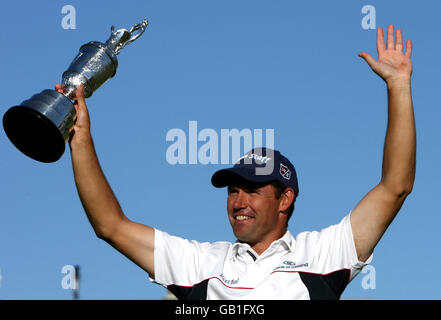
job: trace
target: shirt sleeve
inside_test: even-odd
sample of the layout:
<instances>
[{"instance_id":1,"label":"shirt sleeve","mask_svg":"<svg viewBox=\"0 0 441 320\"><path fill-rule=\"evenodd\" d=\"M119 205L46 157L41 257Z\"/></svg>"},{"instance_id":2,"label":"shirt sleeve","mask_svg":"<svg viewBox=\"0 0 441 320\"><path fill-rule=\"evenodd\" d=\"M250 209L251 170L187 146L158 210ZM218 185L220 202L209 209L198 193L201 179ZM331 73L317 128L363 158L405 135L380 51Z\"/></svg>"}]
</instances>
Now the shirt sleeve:
<instances>
[{"instance_id":1,"label":"shirt sleeve","mask_svg":"<svg viewBox=\"0 0 441 320\"><path fill-rule=\"evenodd\" d=\"M154 260L154 277L149 280L164 286L172 285L189 286L193 285L197 280L201 265L201 255L204 245L196 241L192 241L175 236L169 235L168 233L155 229Z\"/></svg>"},{"instance_id":2,"label":"shirt sleeve","mask_svg":"<svg viewBox=\"0 0 441 320\"><path fill-rule=\"evenodd\" d=\"M337 224L330 226L318 232L311 232L304 234L307 238L308 245L313 251L313 258L315 261L314 265L317 273L323 274L327 274L346 269L350 271L349 280L350 281L361 271L363 267L371 262L373 258L373 254L364 262L358 260L350 220L350 213Z\"/></svg>"}]
</instances>

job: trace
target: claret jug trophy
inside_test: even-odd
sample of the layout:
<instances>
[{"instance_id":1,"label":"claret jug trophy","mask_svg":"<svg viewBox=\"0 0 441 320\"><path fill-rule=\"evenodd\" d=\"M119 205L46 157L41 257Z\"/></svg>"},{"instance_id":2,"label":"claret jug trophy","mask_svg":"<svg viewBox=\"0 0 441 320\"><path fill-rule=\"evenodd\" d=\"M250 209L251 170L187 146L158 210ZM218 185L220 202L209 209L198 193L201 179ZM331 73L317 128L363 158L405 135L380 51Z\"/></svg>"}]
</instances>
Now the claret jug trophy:
<instances>
[{"instance_id":1,"label":"claret jug trophy","mask_svg":"<svg viewBox=\"0 0 441 320\"><path fill-rule=\"evenodd\" d=\"M144 32L148 24L147 19L142 22L133 26L130 30L122 29L115 30L112 25L110 38L104 43L93 41L81 46L77 55L62 76L62 84L65 89L64 94L55 90L47 89L24 101L19 105L11 107L3 116L3 127L8 137L15 147L29 157L38 161L49 163L57 161L63 154L65 150L65 145L68 140L76 118L76 111L72 101L75 97L76 90L80 83L84 85L84 98L90 97L102 84L115 75L118 64L117 56L122 48L139 38Z\"/></svg>"}]
</instances>

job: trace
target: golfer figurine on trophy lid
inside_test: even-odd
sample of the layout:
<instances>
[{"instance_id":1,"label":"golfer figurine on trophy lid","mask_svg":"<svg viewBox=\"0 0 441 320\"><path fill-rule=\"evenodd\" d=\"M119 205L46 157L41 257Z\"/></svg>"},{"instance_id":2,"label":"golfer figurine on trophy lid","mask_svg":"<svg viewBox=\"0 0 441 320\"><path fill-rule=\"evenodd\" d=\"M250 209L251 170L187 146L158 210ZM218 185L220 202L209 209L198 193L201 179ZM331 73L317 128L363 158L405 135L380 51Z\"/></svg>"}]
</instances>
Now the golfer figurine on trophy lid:
<instances>
[{"instance_id":1,"label":"golfer figurine on trophy lid","mask_svg":"<svg viewBox=\"0 0 441 320\"><path fill-rule=\"evenodd\" d=\"M65 94L49 89L44 90L18 105L10 108L3 116L3 127L8 137L15 147L29 157L38 161L50 163L58 160L65 151L65 145L73 128L76 115L76 111L72 101L75 97L76 89L80 84L84 84L84 95L86 99L106 81L115 75L118 64L117 56L122 48L139 38L145 30L148 24L147 19L133 26L130 30L122 29L115 30L112 25L111 30L111 35L105 43L97 42L90 42L81 46L78 54L67 69L62 75L62 84L65 89Z\"/></svg>"}]
</instances>

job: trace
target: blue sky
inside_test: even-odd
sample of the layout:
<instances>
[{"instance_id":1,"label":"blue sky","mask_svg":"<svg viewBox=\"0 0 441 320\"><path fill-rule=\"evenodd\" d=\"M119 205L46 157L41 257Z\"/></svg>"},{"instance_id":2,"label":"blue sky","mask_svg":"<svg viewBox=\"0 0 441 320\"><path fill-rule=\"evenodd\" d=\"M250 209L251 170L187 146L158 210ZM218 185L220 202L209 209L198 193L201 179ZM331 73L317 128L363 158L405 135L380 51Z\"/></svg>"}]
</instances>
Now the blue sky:
<instances>
[{"instance_id":1,"label":"blue sky","mask_svg":"<svg viewBox=\"0 0 441 320\"><path fill-rule=\"evenodd\" d=\"M0 11L1 71L0 113L58 82L82 44L92 41L105 41L110 34L110 25L128 28L146 18L151 22L142 37L121 51L117 73L87 100L92 121L92 133L102 167L127 216L132 220L158 228L172 234L201 241L234 240L226 215L226 190L211 187L210 176L225 164L169 164L165 154L172 143L165 138L171 129L181 129L189 139L189 121L197 121L198 130L211 129L220 134L222 129L257 130L274 130L274 145L295 164L299 178L300 194L289 228L293 234L308 230L317 230L340 221L380 179L382 154L387 117L387 99L385 83L357 55L364 50L376 57L375 30L362 29L362 8L369 4L376 8L376 27L392 24L403 29L404 38L413 40L413 97L417 129L417 170L414 190L376 248L372 265L375 269L375 289L363 289L363 273L354 279L343 294L344 298L402 299L441 299L440 211L441 159L440 139L441 45L438 39L441 2L393 1L230 1L112 1L5 1ZM68 147L60 161L49 164L39 163L21 154L0 131L0 299L72 299L72 291L61 288L63 265L81 265L80 299L162 299L165 289L150 282L146 273L95 235L84 213L75 189ZM76 10L76 29L63 29L63 5L72 5Z\"/></svg>"}]
</instances>

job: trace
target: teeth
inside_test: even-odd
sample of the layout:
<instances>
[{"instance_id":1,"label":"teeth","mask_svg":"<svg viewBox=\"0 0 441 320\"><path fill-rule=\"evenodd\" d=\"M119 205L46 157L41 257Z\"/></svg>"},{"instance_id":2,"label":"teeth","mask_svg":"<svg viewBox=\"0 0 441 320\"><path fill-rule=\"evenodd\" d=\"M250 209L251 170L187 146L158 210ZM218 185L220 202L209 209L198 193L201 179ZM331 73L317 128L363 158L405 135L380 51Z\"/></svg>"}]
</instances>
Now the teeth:
<instances>
[{"instance_id":1,"label":"teeth","mask_svg":"<svg viewBox=\"0 0 441 320\"><path fill-rule=\"evenodd\" d=\"M246 220L250 219L250 217L248 216L236 216L236 220L241 220L239 221Z\"/></svg>"}]
</instances>

